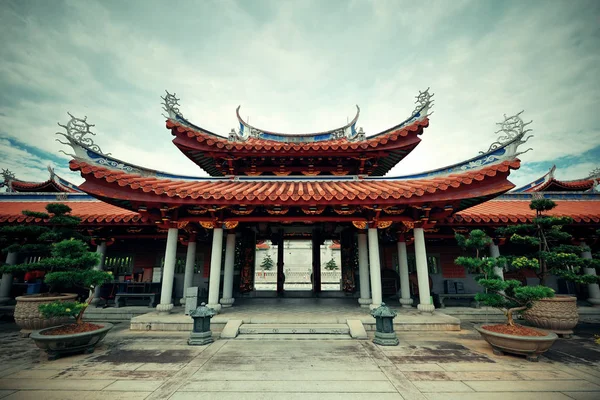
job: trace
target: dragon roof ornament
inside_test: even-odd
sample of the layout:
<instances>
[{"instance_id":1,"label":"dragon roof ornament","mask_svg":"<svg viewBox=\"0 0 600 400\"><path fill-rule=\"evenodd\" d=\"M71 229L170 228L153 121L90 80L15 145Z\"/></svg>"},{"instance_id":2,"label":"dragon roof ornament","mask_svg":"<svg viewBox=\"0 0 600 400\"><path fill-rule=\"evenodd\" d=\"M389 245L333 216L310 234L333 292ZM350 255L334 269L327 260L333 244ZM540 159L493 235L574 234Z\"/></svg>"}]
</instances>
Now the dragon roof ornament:
<instances>
[{"instance_id":1,"label":"dragon roof ornament","mask_svg":"<svg viewBox=\"0 0 600 400\"><path fill-rule=\"evenodd\" d=\"M533 131L530 129L524 129L534 121L530 121L526 123L522 120L521 115L524 111L523 109L522 111L512 116L508 117L504 114L504 121L496 124L501 126L500 127L496 134L500 133L501 134L496 142L492 143L486 152L480 152L480 154L485 154L490 153L500 148L505 147L509 144L514 144L514 151L511 155L513 158L534 149L530 148L521 152L516 152L518 146L527 142L534 135L530 135L523 139L526 133Z\"/></svg>"},{"instance_id":2,"label":"dragon roof ornament","mask_svg":"<svg viewBox=\"0 0 600 400\"><path fill-rule=\"evenodd\" d=\"M165 90L166 94L165 97L161 96L163 109L168 115L163 114L164 118L176 119L177 116L183 118L183 116L179 109L180 105L181 106L179 102L180 98L177 98L175 93L172 94Z\"/></svg>"},{"instance_id":3,"label":"dragon roof ornament","mask_svg":"<svg viewBox=\"0 0 600 400\"><path fill-rule=\"evenodd\" d=\"M423 110L427 117L433 113L428 113L428 111L434 104L432 99L435 94L433 93L429 93L429 87L424 91L419 91L419 95L415 96L416 100L415 103L416 105L413 111L413 115Z\"/></svg>"},{"instance_id":4,"label":"dragon roof ornament","mask_svg":"<svg viewBox=\"0 0 600 400\"><path fill-rule=\"evenodd\" d=\"M66 113L71 117L70 121L65 125L58 123L59 126L63 128L67 132L56 132L56 135L60 135L65 137L69 143L56 139L59 143L72 146L73 148L73 144L77 144L79 145L106 156L110 156L110 153L103 153L100 147L96 145L89 135L95 136L96 134L89 129L96 126L87 122L87 115L83 119L73 116L70 112ZM60 150L60 152L70 156L72 155Z\"/></svg>"},{"instance_id":5,"label":"dragon roof ornament","mask_svg":"<svg viewBox=\"0 0 600 400\"><path fill-rule=\"evenodd\" d=\"M598 167L590 171L588 178L600 178L600 167Z\"/></svg>"}]
</instances>

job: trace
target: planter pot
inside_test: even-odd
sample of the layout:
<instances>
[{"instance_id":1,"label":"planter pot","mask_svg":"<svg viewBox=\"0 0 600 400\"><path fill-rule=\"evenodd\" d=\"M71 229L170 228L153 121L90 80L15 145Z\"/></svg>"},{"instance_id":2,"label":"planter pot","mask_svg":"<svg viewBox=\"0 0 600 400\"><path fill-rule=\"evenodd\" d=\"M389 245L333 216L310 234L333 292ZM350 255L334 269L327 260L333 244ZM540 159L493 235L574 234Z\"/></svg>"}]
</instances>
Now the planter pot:
<instances>
[{"instance_id":1,"label":"planter pot","mask_svg":"<svg viewBox=\"0 0 600 400\"><path fill-rule=\"evenodd\" d=\"M21 328L21 337L28 337L32 331L65 324L70 321L70 317L44 318L39 311L38 307L39 305L51 303L55 301L75 301L77 294L59 294L55 296L50 296L39 294L29 295L16 297L16 304L14 314L15 323Z\"/></svg>"},{"instance_id":2,"label":"planter pot","mask_svg":"<svg viewBox=\"0 0 600 400\"><path fill-rule=\"evenodd\" d=\"M531 308L523 312L523 318L536 327L564 336L568 337L573 333L573 329L577 324L579 319L576 300L576 297L558 295L552 298L546 298L534 302Z\"/></svg>"},{"instance_id":3,"label":"planter pot","mask_svg":"<svg viewBox=\"0 0 600 400\"><path fill-rule=\"evenodd\" d=\"M95 346L101 342L113 325L109 323L101 323L102 328L92 331L80 333L63 335L45 335L42 333L54 328L47 328L32 332L30 338L34 340L36 345L47 353L49 360L54 360L64 355L81 352L88 354L93 353Z\"/></svg>"},{"instance_id":4,"label":"planter pot","mask_svg":"<svg viewBox=\"0 0 600 400\"><path fill-rule=\"evenodd\" d=\"M559 337L553 332L542 332L548 334L545 336L521 336L502 334L486 330L482 328L483 324L474 327L481 335L493 348L494 354L498 355L502 355L506 352L512 354L525 355L528 361L538 361L539 355L547 351Z\"/></svg>"}]
</instances>

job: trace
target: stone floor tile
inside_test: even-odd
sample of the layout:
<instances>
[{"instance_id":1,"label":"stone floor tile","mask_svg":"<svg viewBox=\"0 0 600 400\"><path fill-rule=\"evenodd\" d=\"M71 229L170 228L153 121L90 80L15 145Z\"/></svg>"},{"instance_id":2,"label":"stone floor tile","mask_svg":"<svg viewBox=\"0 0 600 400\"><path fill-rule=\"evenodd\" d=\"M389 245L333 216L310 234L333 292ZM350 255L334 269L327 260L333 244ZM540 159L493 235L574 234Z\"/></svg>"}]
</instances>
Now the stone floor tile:
<instances>
[{"instance_id":1,"label":"stone floor tile","mask_svg":"<svg viewBox=\"0 0 600 400\"><path fill-rule=\"evenodd\" d=\"M63 369L25 369L20 371L19 371L7 376L2 377L8 379L46 379L54 377L63 371Z\"/></svg>"},{"instance_id":2,"label":"stone floor tile","mask_svg":"<svg viewBox=\"0 0 600 400\"><path fill-rule=\"evenodd\" d=\"M15 392L14 390L0 390L0 399L2 399Z\"/></svg>"},{"instance_id":3,"label":"stone floor tile","mask_svg":"<svg viewBox=\"0 0 600 400\"><path fill-rule=\"evenodd\" d=\"M77 391L50 391L28 390L16 392L1 400L30 400L34 399L53 400L107 400L108 397L111 400L143 400L152 392L110 392L110 397L107 396L107 392Z\"/></svg>"},{"instance_id":4,"label":"stone floor tile","mask_svg":"<svg viewBox=\"0 0 600 400\"><path fill-rule=\"evenodd\" d=\"M411 383L413 383L420 391L424 393L433 392L473 392L473 389L461 382L455 381L415 381Z\"/></svg>"},{"instance_id":5,"label":"stone floor tile","mask_svg":"<svg viewBox=\"0 0 600 400\"><path fill-rule=\"evenodd\" d=\"M317 381L313 382L309 381L271 381L266 379L258 382L243 381L245 382L233 381L199 381L191 382L183 386L179 391L210 392L268 392L291 393L296 392L301 393L307 391L318 393L334 392L341 393L374 393L397 392L394 387L389 381Z\"/></svg>"},{"instance_id":6,"label":"stone floor tile","mask_svg":"<svg viewBox=\"0 0 600 400\"><path fill-rule=\"evenodd\" d=\"M54 380L46 379L42 380L26 379L0 379L0 388L6 389L25 390L42 390L46 391L51 390L67 390L90 391L101 390L114 382L114 380Z\"/></svg>"},{"instance_id":7,"label":"stone floor tile","mask_svg":"<svg viewBox=\"0 0 600 400\"><path fill-rule=\"evenodd\" d=\"M234 373L227 371L207 371L203 368L193 375L192 380L197 381L221 381L225 380L246 381L259 381L264 380L267 376L269 381L296 381L300 380L309 381L353 381L357 380L364 381L376 381L381 380L385 381L388 379L384 373L376 371L341 371L337 370L327 371L314 371L310 370L298 371L270 371L266 377L264 371L237 371Z\"/></svg>"},{"instance_id":8,"label":"stone floor tile","mask_svg":"<svg viewBox=\"0 0 600 400\"><path fill-rule=\"evenodd\" d=\"M296 393L284 392L286 393L251 393L240 391L242 392L176 392L169 400L265 400L347 400L401 400L405 399L398 393L350 393L346 392L340 393L316 393L312 392Z\"/></svg>"},{"instance_id":9,"label":"stone floor tile","mask_svg":"<svg viewBox=\"0 0 600 400\"><path fill-rule=\"evenodd\" d=\"M424 400L425 398L416 386L406 378L405 374L394 367L381 367L381 369L386 375L389 380L394 386L398 392L402 394L403 398L406 400Z\"/></svg>"},{"instance_id":10,"label":"stone floor tile","mask_svg":"<svg viewBox=\"0 0 600 400\"><path fill-rule=\"evenodd\" d=\"M379 367L371 362L360 364L354 363L332 362L325 362L317 360L307 360L273 361L263 362L259 361L255 362L243 363L216 361L212 360L205 365L204 369L210 371L224 370L229 371L273 371L292 370L296 371L307 370L319 370L323 371L327 370L354 371L379 371Z\"/></svg>"},{"instance_id":11,"label":"stone floor tile","mask_svg":"<svg viewBox=\"0 0 600 400\"><path fill-rule=\"evenodd\" d=\"M177 371L139 371L117 370L68 370L63 372L55 379L103 379L122 380L126 379L137 380L161 380L171 378Z\"/></svg>"},{"instance_id":12,"label":"stone floor tile","mask_svg":"<svg viewBox=\"0 0 600 400\"><path fill-rule=\"evenodd\" d=\"M501 391L508 392L521 392L525 391L546 392L585 391L598 391L600 396L600 386L584 380L539 380L535 381L465 381L465 383L476 391L483 392L497 392Z\"/></svg>"},{"instance_id":13,"label":"stone floor tile","mask_svg":"<svg viewBox=\"0 0 600 400\"><path fill-rule=\"evenodd\" d=\"M425 363L421 364L394 364L397 369L401 371L444 371L444 369L437 364L428 363Z\"/></svg>"},{"instance_id":14,"label":"stone floor tile","mask_svg":"<svg viewBox=\"0 0 600 400\"><path fill-rule=\"evenodd\" d=\"M138 367L135 371L177 371L185 367L186 363L145 363Z\"/></svg>"},{"instance_id":15,"label":"stone floor tile","mask_svg":"<svg viewBox=\"0 0 600 400\"><path fill-rule=\"evenodd\" d=\"M578 369L569 364L568 366L562 365L557 365L557 370L564 372L575 377L575 379L583 379L588 381L594 383L598 382L600 380L597 376L589 374Z\"/></svg>"},{"instance_id":16,"label":"stone floor tile","mask_svg":"<svg viewBox=\"0 0 600 400\"><path fill-rule=\"evenodd\" d=\"M598 400L600 397L600 393L596 391L592 392L562 392L566 395L573 399L578 400Z\"/></svg>"},{"instance_id":17,"label":"stone floor tile","mask_svg":"<svg viewBox=\"0 0 600 400\"><path fill-rule=\"evenodd\" d=\"M105 391L146 391L146 392L155 390L165 382L162 380L118 380L103 389Z\"/></svg>"},{"instance_id":18,"label":"stone floor tile","mask_svg":"<svg viewBox=\"0 0 600 400\"><path fill-rule=\"evenodd\" d=\"M425 395L428 400L543 400L571 400L571 398L562 393L554 392L548 392L543 394L543 398L539 393L533 392L472 392L468 393L464 392L453 393L446 392L442 393L426 393Z\"/></svg>"},{"instance_id":19,"label":"stone floor tile","mask_svg":"<svg viewBox=\"0 0 600 400\"><path fill-rule=\"evenodd\" d=\"M517 373L525 379L534 380L575 380L580 379L576 376L568 373L564 371L558 371L518 371ZM600 378L596 378L597 383L600 379ZM463 380L469 380L468 378Z\"/></svg>"}]
</instances>

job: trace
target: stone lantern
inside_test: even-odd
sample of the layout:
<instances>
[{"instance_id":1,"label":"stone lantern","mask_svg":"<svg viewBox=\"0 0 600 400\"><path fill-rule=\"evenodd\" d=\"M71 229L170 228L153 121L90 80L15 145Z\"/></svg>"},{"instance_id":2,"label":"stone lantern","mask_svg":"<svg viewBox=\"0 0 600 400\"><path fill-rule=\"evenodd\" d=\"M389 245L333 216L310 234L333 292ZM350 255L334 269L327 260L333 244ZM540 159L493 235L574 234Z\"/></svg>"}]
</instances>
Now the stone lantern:
<instances>
[{"instance_id":1,"label":"stone lantern","mask_svg":"<svg viewBox=\"0 0 600 400\"><path fill-rule=\"evenodd\" d=\"M400 344L393 327L393 319L396 317L397 313L386 306L383 302L381 306L371 311L371 315L376 319L376 328L375 337L373 341L376 344L384 346L395 346Z\"/></svg>"},{"instance_id":2,"label":"stone lantern","mask_svg":"<svg viewBox=\"0 0 600 400\"><path fill-rule=\"evenodd\" d=\"M212 333L210 329L210 321L213 316L217 314L215 310L206 306L205 303L201 303L201 306L190 312L190 315L193 319L193 328L188 341L188 345L205 345L213 342Z\"/></svg>"}]
</instances>

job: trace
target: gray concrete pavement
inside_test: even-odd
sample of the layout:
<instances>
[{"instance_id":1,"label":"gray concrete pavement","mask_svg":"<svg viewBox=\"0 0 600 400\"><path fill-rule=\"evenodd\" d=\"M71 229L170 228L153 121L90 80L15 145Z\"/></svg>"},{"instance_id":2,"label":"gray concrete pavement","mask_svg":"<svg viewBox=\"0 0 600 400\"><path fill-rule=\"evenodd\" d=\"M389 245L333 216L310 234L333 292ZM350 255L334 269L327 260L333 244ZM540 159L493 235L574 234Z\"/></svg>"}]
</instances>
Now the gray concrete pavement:
<instances>
[{"instance_id":1,"label":"gray concrete pavement","mask_svg":"<svg viewBox=\"0 0 600 400\"><path fill-rule=\"evenodd\" d=\"M591 333L599 327L593 326L572 341L561 340L556 349L538 363L531 363L520 357L493 355L488 345L469 327L458 332L399 332L400 347L380 347L368 341L350 340L219 340L207 347L191 347L186 344L187 334L178 332L131 332L124 323L108 335L103 345L92 355L78 355L49 362L30 340L20 339L13 324L0 324L0 399L171 399L175 400L194 399L459 399L600 399L600 346L593 344Z\"/></svg>"}]
</instances>

